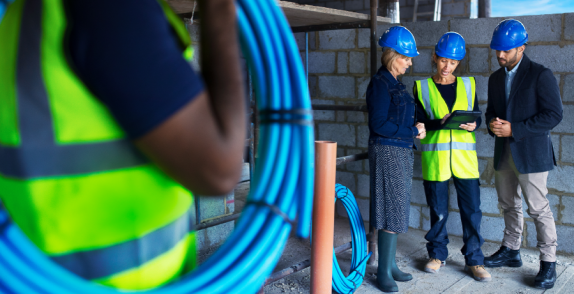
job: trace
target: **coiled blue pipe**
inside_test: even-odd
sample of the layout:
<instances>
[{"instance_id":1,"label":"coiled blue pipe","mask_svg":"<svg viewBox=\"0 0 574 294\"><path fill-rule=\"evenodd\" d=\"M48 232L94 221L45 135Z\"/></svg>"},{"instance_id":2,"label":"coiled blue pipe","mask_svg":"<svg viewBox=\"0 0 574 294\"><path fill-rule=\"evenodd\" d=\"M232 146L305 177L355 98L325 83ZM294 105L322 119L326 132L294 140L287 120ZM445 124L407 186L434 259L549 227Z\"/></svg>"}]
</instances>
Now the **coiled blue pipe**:
<instances>
[{"instance_id":1,"label":"coiled blue pipe","mask_svg":"<svg viewBox=\"0 0 574 294\"><path fill-rule=\"evenodd\" d=\"M341 201L347 212L351 226L352 240L352 252L351 271L349 276L345 277L339 266L335 253L333 253L333 288L336 292L341 294L354 293L363 282L366 268L366 263L372 253L368 253L366 235L362 217L358 205L352 192L346 187L336 183L336 199Z\"/></svg>"},{"instance_id":2,"label":"coiled blue pipe","mask_svg":"<svg viewBox=\"0 0 574 294\"><path fill-rule=\"evenodd\" d=\"M0 0L0 21L1 21L6 10L8 5L15 0Z\"/></svg>"},{"instance_id":3,"label":"coiled blue pipe","mask_svg":"<svg viewBox=\"0 0 574 294\"><path fill-rule=\"evenodd\" d=\"M258 160L246 205L235 229L226 242L206 261L197 269L176 282L161 288L142 292L153 293L256 293L275 266L280 257L291 230L291 223L262 203L277 207L291 220L298 218L297 235L308 238L312 211L314 164L314 134L312 125L311 104L300 55L290 28L282 12L273 0L237 0L238 25L241 46L253 79L258 110L292 110L291 114L273 114L268 117L272 120L298 120L298 123L272 122L260 125L260 147L258 151ZM0 207L0 293L61 293L112 294L120 291L86 281L66 271L54 263L35 247L21 231L10 220L6 210Z\"/></svg>"}]
</instances>

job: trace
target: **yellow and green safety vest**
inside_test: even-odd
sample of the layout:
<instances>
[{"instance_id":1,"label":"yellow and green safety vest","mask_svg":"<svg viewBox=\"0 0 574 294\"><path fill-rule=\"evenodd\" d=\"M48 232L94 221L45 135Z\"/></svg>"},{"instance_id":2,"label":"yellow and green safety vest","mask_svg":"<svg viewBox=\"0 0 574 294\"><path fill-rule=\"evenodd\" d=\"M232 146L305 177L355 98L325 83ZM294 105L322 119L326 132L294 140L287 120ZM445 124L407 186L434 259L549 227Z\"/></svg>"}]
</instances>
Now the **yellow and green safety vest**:
<instances>
[{"instance_id":1,"label":"yellow and green safety vest","mask_svg":"<svg viewBox=\"0 0 574 294\"><path fill-rule=\"evenodd\" d=\"M195 267L195 235L192 229L192 194L139 153L107 109L88 89L72 70L65 56L64 40L67 23L62 0L17 0L9 6L0 25L1 54L0 59L0 198L16 224L49 257L77 275L104 285L130 290L147 289L162 285L178 277L182 270ZM178 36L184 58L191 59L191 41L181 20L160 0L161 5L169 22Z\"/></svg>"},{"instance_id":2,"label":"yellow and green safety vest","mask_svg":"<svg viewBox=\"0 0 574 294\"><path fill-rule=\"evenodd\" d=\"M423 178L428 181L445 181L449 179L453 176L463 179L478 179L479 177L475 133L462 130L445 130L427 131L426 137L421 140ZM424 108L428 119L441 119L447 114L451 113L446 103L442 97L431 77L430 79L416 81L418 97ZM475 92L476 88L474 78L470 77L457 77L456 101L451 111L464 110L473 111Z\"/></svg>"}]
</instances>

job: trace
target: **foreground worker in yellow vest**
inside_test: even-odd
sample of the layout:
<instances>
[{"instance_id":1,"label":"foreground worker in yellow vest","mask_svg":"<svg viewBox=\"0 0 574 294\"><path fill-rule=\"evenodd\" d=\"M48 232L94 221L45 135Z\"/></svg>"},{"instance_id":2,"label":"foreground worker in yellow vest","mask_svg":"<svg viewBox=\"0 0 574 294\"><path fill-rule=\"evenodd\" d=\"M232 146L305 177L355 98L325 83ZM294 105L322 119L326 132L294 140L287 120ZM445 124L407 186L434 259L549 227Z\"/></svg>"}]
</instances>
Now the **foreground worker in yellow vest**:
<instances>
[{"instance_id":1,"label":"foreground worker in yellow vest","mask_svg":"<svg viewBox=\"0 0 574 294\"><path fill-rule=\"evenodd\" d=\"M14 221L37 246L59 264L82 277L108 286L133 290L154 288L177 278L182 271L195 267L195 237L190 224L190 211L193 199L191 191L205 195L221 195L231 190L239 179L245 127L244 99L236 34L235 8L232 0L199 1L202 14L202 58L205 87L188 62L191 57L190 38L181 20L160 0L84 0L80 1L16 0L8 9L0 25L1 52L0 57L0 198Z\"/></svg>"},{"instance_id":2,"label":"foreground worker in yellow vest","mask_svg":"<svg viewBox=\"0 0 574 294\"><path fill-rule=\"evenodd\" d=\"M465 258L466 265L477 281L491 281L491 276L484 268L484 256L480 248L484 242L480 234L481 218L478 161L476 151L476 143L474 131L481 122L480 117L476 122L460 125L460 130L443 129L443 124L453 111L457 110L472 111L479 111L476 95L475 79L471 77L457 78L452 74L465 55L465 40L459 33L449 32L443 35L435 47L433 62L437 67L437 73L429 79L417 81L413 91L418 100L417 120L427 125L427 135L421 142L423 178L427 203L430 207L431 228L424 238L428 241L427 248L430 259L425 268L427 272L438 273L448 256L447 244L449 243L446 226L448 217L449 180L453 178L457 193L457 197L463 230L464 245L461 251Z\"/></svg>"}]
</instances>

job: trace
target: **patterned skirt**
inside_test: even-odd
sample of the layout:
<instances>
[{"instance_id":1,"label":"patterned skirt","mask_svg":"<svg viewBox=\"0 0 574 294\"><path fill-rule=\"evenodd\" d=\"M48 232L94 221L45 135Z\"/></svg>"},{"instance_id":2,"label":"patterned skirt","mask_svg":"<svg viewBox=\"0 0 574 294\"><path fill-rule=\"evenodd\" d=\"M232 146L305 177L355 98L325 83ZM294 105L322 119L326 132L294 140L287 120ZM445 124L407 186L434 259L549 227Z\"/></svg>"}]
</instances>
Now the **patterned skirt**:
<instances>
[{"instance_id":1,"label":"patterned skirt","mask_svg":"<svg viewBox=\"0 0 574 294\"><path fill-rule=\"evenodd\" d=\"M398 233L404 233L408 231L410 208L410 203L412 184L414 154L411 148L398 147L386 145L374 144L369 144L368 151L369 155L370 175L370 225L378 229L382 229Z\"/></svg>"}]
</instances>

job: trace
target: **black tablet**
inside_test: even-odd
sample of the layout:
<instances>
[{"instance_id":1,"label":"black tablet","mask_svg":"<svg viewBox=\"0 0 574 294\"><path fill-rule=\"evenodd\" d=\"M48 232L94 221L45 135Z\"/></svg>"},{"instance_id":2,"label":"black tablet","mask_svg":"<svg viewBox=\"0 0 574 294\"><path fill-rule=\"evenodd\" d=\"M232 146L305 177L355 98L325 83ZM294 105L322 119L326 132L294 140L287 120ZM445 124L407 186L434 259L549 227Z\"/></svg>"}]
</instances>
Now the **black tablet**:
<instances>
[{"instance_id":1,"label":"black tablet","mask_svg":"<svg viewBox=\"0 0 574 294\"><path fill-rule=\"evenodd\" d=\"M461 124L471 123L476 121L483 113L480 111L466 111L456 110L449 116L443 125L443 129L456 129L460 130L461 128L458 126Z\"/></svg>"}]
</instances>

